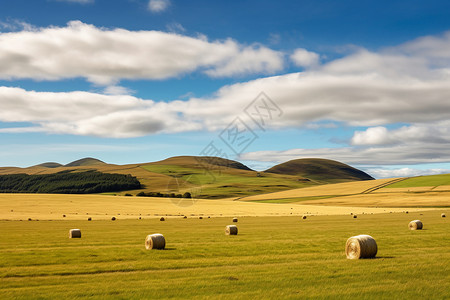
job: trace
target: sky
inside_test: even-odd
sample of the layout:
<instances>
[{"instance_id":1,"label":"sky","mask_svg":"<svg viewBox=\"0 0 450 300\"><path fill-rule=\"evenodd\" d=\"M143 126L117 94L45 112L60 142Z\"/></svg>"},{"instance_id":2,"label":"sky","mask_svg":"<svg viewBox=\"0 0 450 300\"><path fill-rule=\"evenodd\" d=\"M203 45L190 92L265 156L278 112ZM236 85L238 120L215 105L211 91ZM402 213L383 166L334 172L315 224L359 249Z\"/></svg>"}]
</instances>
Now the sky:
<instances>
[{"instance_id":1,"label":"sky","mask_svg":"<svg viewBox=\"0 0 450 300\"><path fill-rule=\"evenodd\" d=\"M113 164L145 163L180 155L211 155L237 160L256 170L261 170L292 159L316 157L337 160L361 169L378 178L450 173L450 9L450 1L295 1L243 0L239 1L173 0L17 0L0 2L0 166L26 167L51 161L65 164L84 157L94 157Z\"/></svg>"}]
</instances>

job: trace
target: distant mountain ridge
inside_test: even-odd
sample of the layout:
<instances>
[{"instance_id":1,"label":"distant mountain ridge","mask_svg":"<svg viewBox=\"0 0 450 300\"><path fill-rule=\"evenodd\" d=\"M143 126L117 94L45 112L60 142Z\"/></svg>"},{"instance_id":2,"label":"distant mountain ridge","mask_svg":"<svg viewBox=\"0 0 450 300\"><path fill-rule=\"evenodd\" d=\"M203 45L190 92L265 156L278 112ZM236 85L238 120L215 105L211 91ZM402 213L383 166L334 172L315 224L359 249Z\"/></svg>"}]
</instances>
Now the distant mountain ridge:
<instances>
[{"instance_id":1,"label":"distant mountain ridge","mask_svg":"<svg viewBox=\"0 0 450 300\"><path fill-rule=\"evenodd\" d=\"M64 166L62 164L54 162L47 162L45 163L44 163L34 166L37 167L54 168L60 167Z\"/></svg>"},{"instance_id":2,"label":"distant mountain ridge","mask_svg":"<svg viewBox=\"0 0 450 300\"><path fill-rule=\"evenodd\" d=\"M105 165L106 163L98 159L89 157L87 158L85 158L71 162L71 163L64 165L66 167L71 167L86 166Z\"/></svg>"},{"instance_id":3,"label":"distant mountain ridge","mask_svg":"<svg viewBox=\"0 0 450 300\"><path fill-rule=\"evenodd\" d=\"M359 180L373 180L374 178L368 174L360 170L343 163L336 161L327 159L307 158L302 159L296 159L275 166L265 171L266 172L287 175L293 175L300 176L315 180L333 182L333 181L352 180L358 181Z\"/></svg>"}]
</instances>

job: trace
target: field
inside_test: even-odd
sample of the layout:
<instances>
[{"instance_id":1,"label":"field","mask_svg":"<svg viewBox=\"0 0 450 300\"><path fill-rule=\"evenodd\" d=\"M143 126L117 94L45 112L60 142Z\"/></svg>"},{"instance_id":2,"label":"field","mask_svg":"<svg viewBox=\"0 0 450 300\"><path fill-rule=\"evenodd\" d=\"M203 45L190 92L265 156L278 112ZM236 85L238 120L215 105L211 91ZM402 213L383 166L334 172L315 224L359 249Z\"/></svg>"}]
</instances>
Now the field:
<instances>
[{"instance_id":1,"label":"field","mask_svg":"<svg viewBox=\"0 0 450 300\"><path fill-rule=\"evenodd\" d=\"M318 186L250 196L241 198L242 201L273 203L285 203L306 205L337 206L353 206L376 207L394 208L402 207L406 208L423 207L450 207L450 175L439 175L435 176L427 176L403 179L404 178L374 180L322 185Z\"/></svg>"},{"instance_id":2,"label":"field","mask_svg":"<svg viewBox=\"0 0 450 300\"><path fill-rule=\"evenodd\" d=\"M224 236L224 226L232 223L230 218L189 219L173 218L163 223L156 219L110 221L106 220L24 221L0 221L1 234L0 247L0 299L96 298L157 299L182 298L213 299L240 299L259 298L296 299L300 298L317 299L333 298L346 299L414 299L448 299L450 295L450 226L448 218L440 218L440 211L389 214L360 215L356 220L348 216L315 216L302 220L298 217L241 217L238 222L239 232L238 236ZM376 239L379 251L376 259L351 261L345 258L344 247L347 238L359 234L370 234ZM167 250L144 250L145 235L162 232L167 240ZM424 222L424 231L411 231L407 229L408 221L418 218ZM82 239L68 239L69 228L81 228Z\"/></svg>"},{"instance_id":3,"label":"field","mask_svg":"<svg viewBox=\"0 0 450 300\"><path fill-rule=\"evenodd\" d=\"M208 200L104 195L0 194L0 299L113 298L119 299L172 298L221 299L299 299L355 299L414 299L450 299L450 192L444 188L450 184L440 176L431 178L391 179L332 184L238 198ZM377 259L347 260L344 253L345 242L350 236L369 233L378 243ZM144 241L147 234L162 233L167 241L166 250L145 250ZM420 219L424 224L424 230L410 231L406 226L413 219ZM237 224L240 233L236 236L225 236L224 227L230 224ZM68 230L77 227L82 231L82 239L68 239ZM231 223L231 217L239 217L238 223ZM166 218L165 222L158 221L161 216Z\"/></svg>"}]
</instances>

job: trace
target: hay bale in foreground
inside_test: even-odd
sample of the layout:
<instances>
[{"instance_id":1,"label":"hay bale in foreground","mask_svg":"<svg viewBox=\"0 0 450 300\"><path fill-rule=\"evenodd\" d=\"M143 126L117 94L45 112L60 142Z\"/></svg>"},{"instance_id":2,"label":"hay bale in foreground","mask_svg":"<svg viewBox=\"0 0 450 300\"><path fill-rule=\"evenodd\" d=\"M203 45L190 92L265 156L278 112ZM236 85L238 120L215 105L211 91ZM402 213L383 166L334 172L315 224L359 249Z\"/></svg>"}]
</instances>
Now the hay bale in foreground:
<instances>
[{"instance_id":1,"label":"hay bale in foreground","mask_svg":"<svg viewBox=\"0 0 450 300\"><path fill-rule=\"evenodd\" d=\"M304 215L303 214L302 219L307 219L307 217L308 216Z\"/></svg>"},{"instance_id":2,"label":"hay bale in foreground","mask_svg":"<svg viewBox=\"0 0 450 300\"><path fill-rule=\"evenodd\" d=\"M408 228L411 230L421 230L423 227L423 225L421 221L419 220L415 220L411 221L408 225Z\"/></svg>"},{"instance_id":3,"label":"hay bale in foreground","mask_svg":"<svg viewBox=\"0 0 450 300\"><path fill-rule=\"evenodd\" d=\"M147 235L146 239L145 240L145 247L147 250L156 249L160 250L165 248L165 244L166 244L164 236L161 234L157 233L155 234Z\"/></svg>"},{"instance_id":4,"label":"hay bale in foreground","mask_svg":"<svg viewBox=\"0 0 450 300\"><path fill-rule=\"evenodd\" d=\"M227 225L225 229L225 234L228 235L237 235L238 233L238 229L236 225Z\"/></svg>"},{"instance_id":5,"label":"hay bale in foreground","mask_svg":"<svg viewBox=\"0 0 450 300\"><path fill-rule=\"evenodd\" d=\"M202 215L201 217L200 215L199 219L203 219Z\"/></svg>"},{"instance_id":6,"label":"hay bale in foreground","mask_svg":"<svg viewBox=\"0 0 450 300\"><path fill-rule=\"evenodd\" d=\"M444 214L443 212L441 215L442 218L445 218L446 216L445 212Z\"/></svg>"},{"instance_id":7,"label":"hay bale in foreground","mask_svg":"<svg viewBox=\"0 0 450 300\"><path fill-rule=\"evenodd\" d=\"M116 217L112 217L111 220L114 221L116 220Z\"/></svg>"},{"instance_id":8,"label":"hay bale in foreground","mask_svg":"<svg viewBox=\"0 0 450 300\"><path fill-rule=\"evenodd\" d=\"M186 214L183 218L183 219L187 219L187 218Z\"/></svg>"},{"instance_id":9,"label":"hay bale in foreground","mask_svg":"<svg viewBox=\"0 0 450 300\"><path fill-rule=\"evenodd\" d=\"M89 221L92 221L92 218L90 217L89 216L87 220Z\"/></svg>"},{"instance_id":10,"label":"hay bale in foreground","mask_svg":"<svg viewBox=\"0 0 450 300\"><path fill-rule=\"evenodd\" d=\"M166 218L162 217L161 216L160 221L165 221L165 219Z\"/></svg>"},{"instance_id":11,"label":"hay bale in foreground","mask_svg":"<svg viewBox=\"0 0 450 300\"><path fill-rule=\"evenodd\" d=\"M372 258L376 257L377 251L377 245L375 240L371 236L367 235L360 235L354 236L349 238L346 243L345 248L346 257L349 259Z\"/></svg>"},{"instance_id":12,"label":"hay bale in foreground","mask_svg":"<svg viewBox=\"0 0 450 300\"><path fill-rule=\"evenodd\" d=\"M81 238L81 230L79 229L70 229L69 234L69 238Z\"/></svg>"},{"instance_id":13,"label":"hay bale in foreground","mask_svg":"<svg viewBox=\"0 0 450 300\"><path fill-rule=\"evenodd\" d=\"M232 222L238 222L238 219L236 218L234 218L233 217Z\"/></svg>"},{"instance_id":14,"label":"hay bale in foreground","mask_svg":"<svg viewBox=\"0 0 450 300\"><path fill-rule=\"evenodd\" d=\"M357 218L357 215L353 215L353 218Z\"/></svg>"}]
</instances>

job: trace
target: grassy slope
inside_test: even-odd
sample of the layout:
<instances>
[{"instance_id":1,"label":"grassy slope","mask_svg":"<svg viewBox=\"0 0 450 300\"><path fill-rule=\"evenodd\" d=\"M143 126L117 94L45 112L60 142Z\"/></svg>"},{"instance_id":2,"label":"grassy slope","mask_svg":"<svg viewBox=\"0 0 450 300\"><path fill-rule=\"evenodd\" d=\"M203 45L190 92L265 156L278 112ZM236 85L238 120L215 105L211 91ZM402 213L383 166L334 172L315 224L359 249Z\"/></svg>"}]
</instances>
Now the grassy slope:
<instances>
[{"instance_id":1,"label":"grassy slope","mask_svg":"<svg viewBox=\"0 0 450 300\"><path fill-rule=\"evenodd\" d=\"M446 186L450 186L450 174L445 174L441 175L437 175L423 176L409 178L397 183L392 184L384 188L398 188L421 187L431 187Z\"/></svg>"},{"instance_id":2,"label":"grassy slope","mask_svg":"<svg viewBox=\"0 0 450 300\"><path fill-rule=\"evenodd\" d=\"M223 230L232 220L228 218L171 220L162 223L156 220L80 221L44 221L34 222L0 221L2 236L0 243L0 299L55 298L148 298L157 299L180 298L233 299L266 298L289 299L307 298L312 299L377 299L446 299L450 298L450 220L439 217L440 212L431 211L423 213L368 215L353 219L348 216L322 216L301 220L297 217L239 218L239 236L225 236ZM344 247L347 237L363 233L372 235L378 243L378 259L350 261L345 258ZM164 251L145 251L144 246L145 235L158 232L165 235L168 249ZM407 229L408 222L417 217L424 221L425 231L411 231ZM81 228L82 239L67 239L69 228Z\"/></svg>"},{"instance_id":3,"label":"grassy slope","mask_svg":"<svg viewBox=\"0 0 450 300\"><path fill-rule=\"evenodd\" d=\"M440 175L438 176L425 176L414 178L409 178L399 182L400 179L385 179L324 185L301 189L296 189L275 193L264 194L245 197L239 200L248 201L254 201L270 203L292 203L314 205L351 206L380 207L450 207L450 186L444 185L439 187L439 184L448 184L447 181L450 175ZM425 184L427 187L421 187L420 184ZM404 188L405 185L413 187ZM400 186L396 188L390 188L394 186ZM390 185L389 182L396 182Z\"/></svg>"}]
</instances>

